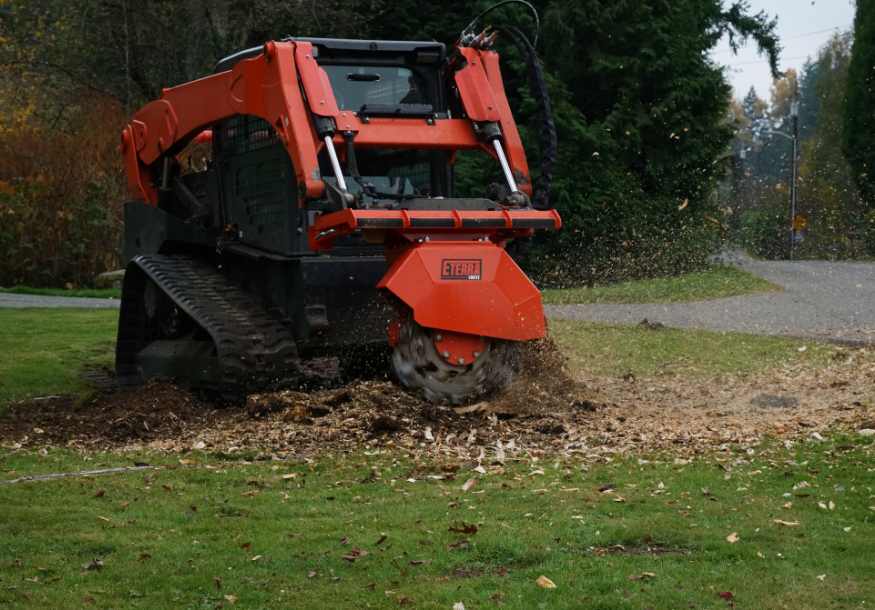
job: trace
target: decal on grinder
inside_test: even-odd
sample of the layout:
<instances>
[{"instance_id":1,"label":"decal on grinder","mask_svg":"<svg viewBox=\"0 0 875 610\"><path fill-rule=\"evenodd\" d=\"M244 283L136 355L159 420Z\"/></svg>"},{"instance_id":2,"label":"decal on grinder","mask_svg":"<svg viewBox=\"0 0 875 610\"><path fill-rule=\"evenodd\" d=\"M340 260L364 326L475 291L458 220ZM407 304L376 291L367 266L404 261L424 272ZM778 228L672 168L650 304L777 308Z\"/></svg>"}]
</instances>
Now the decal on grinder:
<instances>
[{"instance_id":1,"label":"decal on grinder","mask_svg":"<svg viewBox=\"0 0 875 610\"><path fill-rule=\"evenodd\" d=\"M482 273L482 259L443 259L441 266L441 279L446 280L480 280Z\"/></svg>"}]
</instances>

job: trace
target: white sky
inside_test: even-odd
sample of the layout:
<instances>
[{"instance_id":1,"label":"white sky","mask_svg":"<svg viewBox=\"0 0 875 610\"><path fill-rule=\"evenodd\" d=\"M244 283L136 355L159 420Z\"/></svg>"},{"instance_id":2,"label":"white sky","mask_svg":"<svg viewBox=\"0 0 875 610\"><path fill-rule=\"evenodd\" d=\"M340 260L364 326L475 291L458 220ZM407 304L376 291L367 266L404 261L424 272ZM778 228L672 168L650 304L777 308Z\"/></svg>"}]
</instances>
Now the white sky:
<instances>
[{"instance_id":1,"label":"white sky","mask_svg":"<svg viewBox=\"0 0 875 610\"><path fill-rule=\"evenodd\" d=\"M807 57L814 57L821 46L836 32L849 30L853 27L854 0L750 0L751 12L765 11L772 17L778 17L777 31L783 47L780 69L794 68L800 70ZM759 97L768 100L772 80L767 60L758 54L756 44L752 42L740 49L738 55L733 55L725 39L712 51L712 57L718 64L726 66L727 74L737 98L743 98L751 86L755 87Z\"/></svg>"}]
</instances>

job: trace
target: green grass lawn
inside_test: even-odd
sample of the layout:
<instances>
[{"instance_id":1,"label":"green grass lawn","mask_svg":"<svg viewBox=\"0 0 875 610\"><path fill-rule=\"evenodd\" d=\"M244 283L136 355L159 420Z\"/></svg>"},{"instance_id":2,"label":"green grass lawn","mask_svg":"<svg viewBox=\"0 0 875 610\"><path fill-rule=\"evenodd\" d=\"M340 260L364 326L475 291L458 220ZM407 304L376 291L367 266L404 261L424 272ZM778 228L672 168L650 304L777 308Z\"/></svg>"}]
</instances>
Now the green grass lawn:
<instances>
[{"instance_id":1,"label":"green grass lawn","mask_svg":"<svg viewBox=\"0 0 875 610\"><path fill-rule=\"evenodd\" d=\"M875 602L875 480L870 439L829 441L702 457L689 464L652 456L645 463L633 457L595 466L554 459L491 468L485 477L464 466L448 481L442 464L413 463L397 454L356 455L304 464L282 462L230 463L208 455L188 455L181 466L175 456L77 455L68 451L6 454L1 460L4 480L34 471L71 471L140 460L168 464L166 470L0 485L0 521L3 525L3 552L0 556L0 606L20 608L375 608L413 607L448 610L461 601L466 609L603 608L864 608ZM535 582L542 575L554 581L556 589L540 588ZM460 488L469 477L479 481L468 493Z\"/></svg>"},{"instance_id":2,"label":"green grass lawn","mask_svg":"<svg viewBox=\"0 0 875 610\"><path fill-rule=\"evenodd\" d=\"M815 366L826 363L837 348L826 344L789 338L754 335L742 333L662 328L653 330L640 326L609 325L578 321L550 320L550 334L570 359L572 366L590 373L615 376L630 373L638 377L662 374L676 374L706 376L727 373L743 373L762 370L788 363L807 363Z\"/></svg>"},{"instance_id":3,"label":"green grass lawn","mask_svg":"<svg viewBox=\"0 0 875 610\"><path fill-rule=\"evenodd\" d=\"M112 361L118 312L114 310L28 309L0 309L0 386L0 409L9 401L31 396L78 392L85 386L79 377L84 365L110 365Z\"/></svg>"},{"instance_id":4,"label":"green grass lawn","mask_svg":"<svg viewBox=\"0 0 875 610\"><path fill-rule=\"evenodd\" d=\"M16 286L9 288L0 288L0 292L19 294L29 294L45 296L87 297L90 298L113 298L118 299L121 295L121 290L116 288L90 288L76 289L54 288L34 288L26 286Z\"/></svg>"},{"instance_id":5,"label":"green grass lawn","mask_svg":"<svg viewBox=\"0 0 875 610\"><path fill-rule=\"evenodd\" d=\"M780 290L779 287L759 277L737 268L728 266L715 266L707 270L674 277L632 281L592 287L549 289L543 291L543 301L548 304L601 303L661 303L686 302L713 299L759 292Z\"/></svg>"}]
</instances>

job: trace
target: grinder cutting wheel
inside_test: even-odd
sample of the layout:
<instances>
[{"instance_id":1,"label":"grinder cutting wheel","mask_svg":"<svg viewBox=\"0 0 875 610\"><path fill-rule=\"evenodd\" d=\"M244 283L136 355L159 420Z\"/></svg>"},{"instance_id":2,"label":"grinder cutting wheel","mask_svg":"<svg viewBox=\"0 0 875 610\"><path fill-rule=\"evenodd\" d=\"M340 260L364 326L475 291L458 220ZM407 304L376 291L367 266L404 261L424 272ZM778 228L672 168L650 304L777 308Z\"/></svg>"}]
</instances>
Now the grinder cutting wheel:
<instances>
[{"instance_id":1,"label":"grinder cutting wheel","mask_svg":"<svg viewBox=\"0 0 875 610\"><path fill-rule=\"evenodd\" d=\"M451 52L437 42L289 38L242 51L220 61L212 75L164 90L161 98L138 110L121 135L131 201L125 205L125 252L128 264L124 286L117 349L117 374L133 383L154 376L172 377L198 386L263 390L307 379L310 358L346 354L387 341L393 347L392 366L400 382L435 402L464 403L506 386L513 377L520 343L544 337L545 323L539 291L504 250L510 240L561 227L560 216L547 205L556 142L548 98L533 44L516 28L475 33L483 13L467 27ZM533 187L522 143L506 97L494 43L498 32L506 33L527 59L532 93L541 102L543 162L537 187ZM505 180L500 190L483 184L483 196L463 198L453 194L454 162L458 151L479 151L493 157ZM196 147L209 159L206 165L189 161Z\"/></svg>"}]
</instances>

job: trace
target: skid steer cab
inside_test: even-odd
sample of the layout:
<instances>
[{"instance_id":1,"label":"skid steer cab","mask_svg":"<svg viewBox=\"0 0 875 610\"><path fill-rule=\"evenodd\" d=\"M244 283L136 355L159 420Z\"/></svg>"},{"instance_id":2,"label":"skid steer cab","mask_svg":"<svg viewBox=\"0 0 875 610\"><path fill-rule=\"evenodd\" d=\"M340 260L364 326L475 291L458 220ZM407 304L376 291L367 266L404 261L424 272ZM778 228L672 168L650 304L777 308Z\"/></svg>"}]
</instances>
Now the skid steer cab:
<instances>
[{"instance_id":1,"label":"skid steer cab","mask_svg":"<svg viewBox=\"0 0 875 610\"><path fill-rule=\"evenodd\" d=\"M248 389L287 384L313 376L312 357L334 354L347 361L375 357L358 348L388 343L392 347L391 365L400 383L433 401L456 403L473 400L508 385L514 375L519 345L546 335L540 293L504 249L508 241L562 226L557 211L533 204L533 188L523 146L504 89L493 35L464 36L449 55L443 43L300 38L272 41L221 60L211 76L164 90L161 98L143 107L123 130L122 148L131 200L125 208L127 268L116 358L119 376L135 381L154 376L182 378L200 385ZM497 183L483 184L478 197L455 196L455 159L470 150L493 158Z\"/></svg>"}]
</instances>

